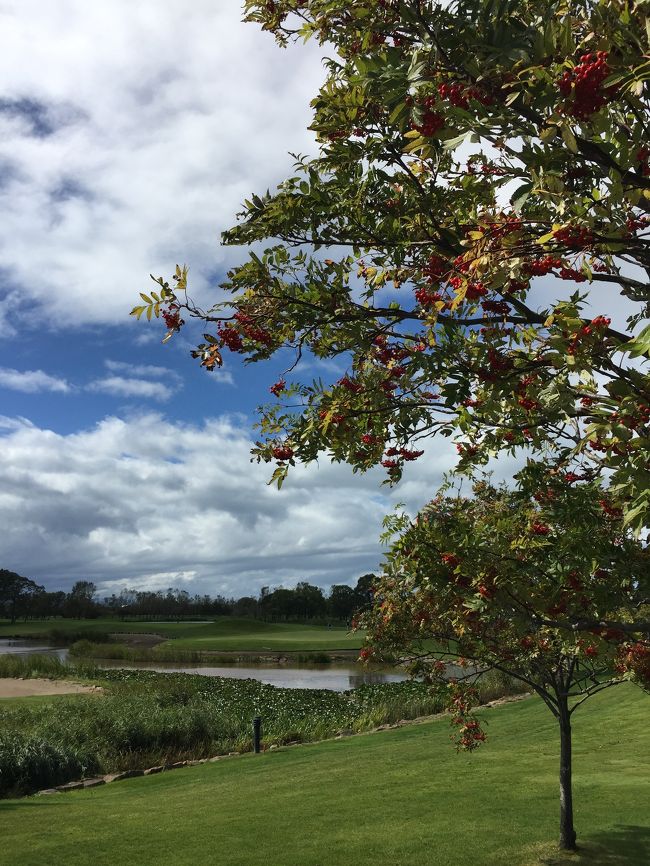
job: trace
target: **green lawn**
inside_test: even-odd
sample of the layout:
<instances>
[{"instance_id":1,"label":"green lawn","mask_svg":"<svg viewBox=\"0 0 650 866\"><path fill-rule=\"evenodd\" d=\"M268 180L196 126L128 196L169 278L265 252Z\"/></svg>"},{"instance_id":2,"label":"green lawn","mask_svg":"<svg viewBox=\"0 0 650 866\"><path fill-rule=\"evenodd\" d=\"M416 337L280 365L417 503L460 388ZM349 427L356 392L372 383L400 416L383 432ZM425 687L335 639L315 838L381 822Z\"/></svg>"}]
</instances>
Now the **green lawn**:
<instances>
[{"instance_id":1,"label":"green lawn","mask_svg":"<svg viewBox=\"0 0 650 866\"><path fill-rule=\"evenodd\" d=\"M134 621L126 622L110 619L84 620L53 620L11 624L6 621L0 623L0 638L11 636L45 637L54 629L60 631L86 633L128 632L153 633L167 637L169 645L183 649L214 651L244 650L261 651L269 650L274 652L352 649L360 647L362 643L362 635L348 633L347 629L340 627L326 627L288 623L267 623L256 620L243 618L220 617L211 622L205 623L195 622L163 623Z\"/></svg>"},{"instance_id":2,"label":"green lawn","mask_svg":"<svg viewBox=\"0 0 650 866\"><path fill-rule=\"evenodd\" d=\"M650 735L647 722L650 699L632 686L622 686L599 695L576 713L575 736L576 824L583 849L575 858L558 858L554 851L558 816L557 741L554 719L536 699L488 711L490 742L473 755L456 755L450 745L448 722L438 721L382 733L232 759L78 793L0 802L1 862L17 866L146 866L164 861L179 866L481 866L535 866L560 863L581 866L642 866L650 861Z\"/></svg>"}]
</instances>

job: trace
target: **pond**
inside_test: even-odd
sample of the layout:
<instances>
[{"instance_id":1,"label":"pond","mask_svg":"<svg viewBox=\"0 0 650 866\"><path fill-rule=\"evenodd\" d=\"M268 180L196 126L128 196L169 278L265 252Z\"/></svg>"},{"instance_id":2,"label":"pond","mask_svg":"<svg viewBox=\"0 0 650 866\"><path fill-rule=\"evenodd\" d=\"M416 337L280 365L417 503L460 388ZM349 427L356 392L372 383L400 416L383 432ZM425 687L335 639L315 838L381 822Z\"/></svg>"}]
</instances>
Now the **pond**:
<instances>
[{"instance_id":1,"label":"pond","mask_svg":"<svg viewBox=\"0 0 650 866\"><path fill-rule=\"evenodd\" d=\"M46 645L41 641L14 639L0 639L0 654L8 653L25 655L36 654L48 655L57 657L63 661L67 660L68 654L68 650L64 648L59 648Z\"/></svg>"},{"instance_id":2,"label":"pond","mask_svg":"<svg viewBox=\"0 0 650 866\"><path fill-rule=\"evenodd\" d=\"M94 660L98 667L149 670L161 672L175 672L242 679L254 679L267 684L287 688L310 688L343 691L367 684L391 683L405 681L406 675L398 669L392 668L367 669L351 662L335 662L328 664L298 664L284 663L274 665L268 662L257 664L245 661L235 661L225 664L221 661L218 666L208 663L187 665L171 662L126 662L119 660ZM63 661L67 660L68 649L55 648L35 641L17 640L0 640L0 653L42 654L55 655Z\"/></svg>"}]
</instances>

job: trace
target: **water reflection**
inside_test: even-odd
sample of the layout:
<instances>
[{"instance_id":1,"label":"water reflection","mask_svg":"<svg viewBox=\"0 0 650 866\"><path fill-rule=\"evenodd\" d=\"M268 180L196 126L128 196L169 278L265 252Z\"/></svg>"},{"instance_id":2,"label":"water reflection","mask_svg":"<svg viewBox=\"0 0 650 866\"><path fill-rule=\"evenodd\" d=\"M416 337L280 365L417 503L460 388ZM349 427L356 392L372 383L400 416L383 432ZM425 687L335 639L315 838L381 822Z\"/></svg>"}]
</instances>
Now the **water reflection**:
<instances>
[{"instance_id":1,"label":"water reflection","mask_svg":"<svg viewBox=\"0 0 650 866\"><path fill-rule=\"evenodd\" d=\"M244 662L215 666L206 665L184 666L172 663L139 662L131 663L104 660L97 663L104 668L117 668L146 669L161 672L174 672L243 679L255 679L263 683L284 688L310 688L343 691L367 684L400 682L406 679L404 674L395 670L367 670L349 663L293 667L288 665L274 666L266 664L255 665Z\"/></svg>"},{"instance_id":2,"label":"water reflection","mask_svg":"<svg viewBox=\"0 0 650 866\"><path fill-rule=\"evenodd\" d=\"M241 679L254 679L266 684L287 688L307 688L343 691L367 684L379 684L405 681L406 677L401 671L389 668L367 669L351 663L333 663L325 665L297 665L285 664L273 666L267 663L234 662L213 667L210 663L188 666L171 662L127 662L119 660L96 660L97 666L105 669L114 668L195 674ZM38 653L56 656L65 662L68 657L68 650L45 645L36 641L0 639L0 653L33 654Z\"/></svg>"},{"instance_id":3,"label":"water reflection","mask_svg":"<svg viewBox=\"0 0 650 866\"><path fill-rule=\"evenodd\" d=\"M68 657L68 650L65 648L56 648L38 641L11 639L0 639L0 655L5 653L26 655L38 654L58 657L62 661L66 661Z\"/></svg>"}]
</instances>

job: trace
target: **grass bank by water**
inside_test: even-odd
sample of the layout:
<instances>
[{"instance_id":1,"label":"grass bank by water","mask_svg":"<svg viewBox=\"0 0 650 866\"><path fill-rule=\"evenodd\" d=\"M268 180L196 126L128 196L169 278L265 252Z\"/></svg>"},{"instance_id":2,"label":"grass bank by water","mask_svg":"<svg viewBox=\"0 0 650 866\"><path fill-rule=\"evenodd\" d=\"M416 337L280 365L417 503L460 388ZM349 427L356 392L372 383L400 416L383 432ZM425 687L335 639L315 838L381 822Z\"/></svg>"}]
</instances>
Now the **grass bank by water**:
<instances>
[{"instance_id":1,"label":"grass bank by water","mask_svg":"<svg viewBox=\"0 0 650 866\"><path fill-rule=\"evenodd\" d=\"M582 849L576 856L560 857L555 853L558 813L558 746L555 720L536 698L488 711L490 741L473 755L456 755L449 743L449 724L444 720L358 737L233 759L77 793L0 802L0 823L3 827L3 851L12 853L11 866L115 866L151 866L163 857L178 866L378 866L642 866L650 861L650 739L647 722L650 698L631 686L622 686L600 694L575 713L575 776L576 824Z\"/></svg>"},{"instance_id":2,"label":"grass bank by water","mask_svg":"<svg viewBox=\"0 0 650 866\"><path fill-rule=\"evenodd\" d=\"M324 739L343 731L358 732L403 718L414 718L440 711L443 701L422 683L400 683L364 686L344 694L325 690L277 688L257 681L133 670L98 670L88 666L68 667L55 659L29 657L23 660L23 675L83 678L103 685L103 696L81 696L49 703L0 704L0 796L36 790L93 773L145 768L152 765L252 749L251 720L258 715L263 719L264 746ZM513 687L507 682L492 679L482 685L484 699L490 699ZM21 674L16 661L0 659L0 673L11 663L14 677Z\"/></svg>"}]
</instances>

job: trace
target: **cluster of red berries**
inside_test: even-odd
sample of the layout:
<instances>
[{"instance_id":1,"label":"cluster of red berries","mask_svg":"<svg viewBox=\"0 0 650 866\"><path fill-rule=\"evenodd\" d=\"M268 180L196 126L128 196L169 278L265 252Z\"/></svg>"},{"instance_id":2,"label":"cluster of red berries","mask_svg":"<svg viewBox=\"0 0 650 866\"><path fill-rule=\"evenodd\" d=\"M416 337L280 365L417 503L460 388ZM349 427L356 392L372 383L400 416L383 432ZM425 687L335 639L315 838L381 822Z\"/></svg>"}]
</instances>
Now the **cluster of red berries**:
<instances>
[{"instance_id":1,"label":"cluster of red berries","mask_svg":"<svg viewBox=\"0 0 650 866\"><path fill-rule=\"evenodd\" d=\"M422 120L420 124L416 124L413 120L411 127L416 130L422 135L426 137L432 137L444 126L445 118L440 112L435 110L437 99L433 96L428 96L421 100L423 108L422 115Z\"/></svg>"},{"instance_id":2,"label":"cluster of red berries","mask_svg":"<svg viewBox=\"0 0 650 866\"><path fill-rule=\"evenodd\" d=\"M580 226L567 226L553 232L553 237L558 243L562 244L571 249L583 249L591 245L594 239L594 235L592 230L586 227Z\"/></svg>"},{"instance_id":3,"label":"cluster of red berries","mask_svg":"<svg viewBox=\"0 0 650 866\"><path fill-rule=\"evenodd\" d=\"M459 83L443 83L438 86L438 93L441 100L445 100L455 107L461 107L465 109L469 108L469 100L466 94L466 87Z\"/></svg>"},{"instance_id":4,"label":"cluster of red berries","mask_svg":"<svg viewBox=\"0 0 650 866\"><path fill-rule=\"evenodd\" d=\"M531 524L531 530L532 534L540 536L547 536L550 532L549 526L539 521L536 521Z\"/></svg>"},{"instance_id":5,"label":"cluster of red berries","mask_svg":"<svg viewBox=\"0 0 650 866\"><path fill-rule=\"evenodd\" d=\"M632 215L626 219L626 227L628 232L632 233L642 229L646 229L650 223L650 218L645 215L638 216Z\"/></svg>"},{"instance_id":6,"label":"cluster of red berries","mask_svg":"<svg viewBox=\"0 0 650 866\"><path fill-rule=\"evenodd\" d=\"M622 517L623 512L622 509L614 505L606 499L599 500L599 505L605 514L609 517L616 519Z\"/></svg>"},{"instance_id":7,"label":"cluster of red berries","mask_svg":"<svg viewBox=\"0 0 650 866\"><path fill-rule=\"evenodd\" d=\"M440 557L442 562L448 567L453 569L459 565L460 561L457 555L450 552L446 552L442 553Z\"/></svg>"},{"instance_id":8,"label":"cluster of red berries","mask_svg":"<svg viewBox=\"0 0 650 866\"><path fill-rule=\"evenodd\" d=\"M559 275L561 279L566 280L572 280L576 282L584 282L587 278L585 274L575 269L566 267L562 267L559 271Z\"/></svg>"},{"instance_id":9,"label":"cluster of red berries","mask_svg":"<svg viewBox=\"0 0 650 866\"><path fill-rule=\"evenodd\" d=\"M412 128L416 130L425 137L433 137L444 125L444 116L438 112L426 110L423 114L422 122L420 124L412 123Z\"/></svg>"},{"instance_id":10,"label":"cluster of red berries","mask_svg":"<svg viewBox=\"0 0 650 866\"><path fill-rule=\"evenodd\" d=\"M464 253L455 258L453 262L454 268L458 271L462 273L466 273L469 271L471 264L471 260L466 260Z\"/></svg>"},{"instance_id":11,"label":"cluster of red berries","mask_svg":"<svg viewBox=\"0 0 650 866\"><path fill-rule=\"evenodd\" d=\"M336 384L339 386L352 393L358 393L363 391L363 387L360 383L355 381L347 376L343 376Z\"/></svg>"},{"instance_id":12,"label":"cluster of red berries","mask_svg":"<svg viewBox=\"0 0 650 866\"><path fill-rule=\"evenodd\" d=\"M449 272L449 262L436 254L434 254L428 259L427 263L423 269L423 273L427 278L430 283L439 281Z\"/></svg>"},{"instance_id":13,"label":"cluster of red berries","mask_svg":"<svg viewBox=\"0 0 650 866\"><path fill-rule=\"evenodd\" d=\"M423 307L430 307L443 299L439 292L431 292L427 287L419 287L414 293L416 301Z\"/></svg>"},{"instance_id":14,"label":"cluster of red berries","mask_svg":"<svg viewBox=\"0 0 650 866\"><path fill-rule=\"evenodd\" d=\"M484 105L491 105L494 101L492 96L485 91L474 86L467 86L458 82L453 82L449 83L443 83L438 86L438 93L441 100L449 102L453 106L465 109L469 108L470 100L476 100L480 102Z\"/></svg>"},{"instance_id":15,"label":"cluster of red berries","mask_svg":"<svg viewBox=\"0 0 650 866\"><path fill-rule=\"evenodd\" d=\"M624 645L619 652L616 662L616 670L620 673L632 672L646 687L650 684L650 642L646 641L640 641L635 643Z\"/></svg>"},{"instance_id":16,"label":"cluster of red berries","mask_svg":"<svg viewBox=\"0 0 650 866\"><path fill-rule=\"evenodd\" d=\"M607 329L611 323L611 318L601 315L600 315L591 320L591 327L598 329ZM583 328L584 333L590 333L587 331Z\"/></svg>"},{"instance_id":17,"label":"cluster of red berries","mask_svg":"<svg viewBox=\"0 0 650 866\"><path fill-rule=\"evenodd\" d=\"M369 647L363 647L359 653L359 660L363 662L369 661L374 655L374 650Z\"/></svg>"},{"instance_id":18,"label":"cluster of red berries","mask_svg":"<svg viewBox=\"0 0 650 866\"><path fill-rule=\"evenodd\" d=\"M241 334L232 325L228 324L219 323L217 329L220 345L226 347L233 352L242 352L244 348Z\"/></svg>"},{"instance_id":19,"label":"cluster of red berries","mask_svg":"<svg viewBox=\"0 0 650 866\"><path fill-rule=\"evenodd\" d=\"M387 457L393 457L398 456L407 461L414 461L424 454L424 450L410 450L406 448L402 448L390 447L385 453Z\"/></svg>"},{"instance_id":20,"label":"cluster of red berries","mask_svg":"<svg viewBox=\"0 0 650 866\"><path fill-rule=\"evenodd\" d=\"M553 269L560 268L563 266L562 260L558 258L549 255L542 258L532 260L525 263L524 268L525 271L532 276L544 276L553 271Z\"/></svg>"},{"instance_id":21,"label":"cluster of red berries","mask_svg":"<svg viewBox=\"0 0 650 866\"><path fill-rule=\"evenodd\" d=\"M615 87L603 88L603 83L610 74L611 70L607 62L609 52L603 51L581 55L580 63L571 70L565 71L558 83L558 87L562 96L567 99L572 96L572 101L566 108L567 114L582 120L587 119L606 104L616 91Z\"/></svg>"},{"instance_id":22,"label":"cluster of red berries","mask_svg":"<svg viewBox=\"0 0 650 866\"><path fill-rule=\"evenodd\" d=\"M493 381L511 370L513 366L513 359L493 347L489 347L487 351L487 369L483 368L478 372L479 378L483 381Z\"/></svg>"},{"instance_id":23,"label":"cluster of red berries","mask_svg":"<svg viewBox=\"0 0 650 866\"><path fill-rule=\"evenodd\" d=\"M650 407L646 404L642 404L635 407L636 412L611 412L610 419L610 423L619 423L633 430L637 430L640 427L647 426L650 421Z\"/></svg>"},{"instance_id":24,"label":"cluster of red berries","mask_svg":"<svg viewBox=\"0 0 650 866\"><path fill-rule=\"evenodd\" d=\"M279 397L281 393L285 390L286 385L286 381L284 379L280 379L272 385L268 390L277 397Z\"/></svg>"},{"instance_id":25,"label":"cluster of red berries","mask_svg":"<svg viewBox=\"0 0 650 866\"><path fill-rule=\"evenodd\" d=\"M484 311L504 316L508 315L511 311L509 304L503 301L487 300L481 302L481 306Z\"/></svg>"},{"instance_id":26,"label":"cluster of red berries","mask_svg":"<svg viewBox=\"0 0 650 866\"><path fill-rule=\"evenodd\" d=\"M185 321L180 316L179 308L176 304L171 304L168 309L162 309L161 314L169 331L179 331Z\"/></svg>"},{"instance_id":27,"label":"cluster of red berries","mask_svg":"<svg viewBox=\"0 0 650 866\"><path fill-rule=\"evenodd\" d=\"M531 284L527 281L519 280L510 280L504 287L503 291L507 294L515 294L522 291L527 291Z\"/></svg>"},{"instance_id":28,"label":"cluster of red berries","mask_svg":"<svg viewBox=\"0 0 650 866\"><path fill-rule=\"evenodd\" d=\"M486 740L486 735L482 730L479 722L470 715L472 706L477 701L477 692L472 689L462 689L452 681L449 685L451 692L449 704L454 714L450 723L459 727L458 735L452 738L455 742L457 750L472 751Z\"/></svg>"},{"instance_id":29,"label":"cluster of red berries","mask_svg":"<svg viewBox=\"0 0 650 866\"><path fill-rule=\"evenodd\" d=\"M294 455L294 451L291 447L287 446L277 446L273 448L272 454L275 458L280 461L285 461L291 459Z\"/></svg>"},{"instance_id":30,"label":"cluster of red berries","mask_svg":"<svg viewBox=\"0 0 650 866\"><path fill-rule=\"evenodd\" d=\"M395 344L389 345L387 337L383 334L379 334L374 338L373 342L376 348L374 351L374 356L379 363L386 367L392 361L401 361L410 356L410 351L404 347Z\"/></svg>"},{"instance_id":31,"label":"cluster of red berries","mask_svg":"<svg viewBox=\"0 0 650 866\"><path fill-rule=\"evenodd\" d=\"M521 219L512 215L508 215L504 221L500 222L496 222L488 221L485 226L486 232L489 236L491 240L499 240L511 234L522 230L523 224Z\"/></svg>"},{"instance_id":32,"label":"cluster of red berries","mask_svg":"<svg viewBox=\"0 0 650 866\"><path fill-rule=\"evenodd\" d=\"M600 315L591 320L590 324L584 325L579 331L572 334L571 340L567 348L567 354L573 356L577 351L584 339L591 336L600 337L604 331L608 328L611 322L611 318Z\"/></svg>"},{"instance_id":33,"label":"cluster of red berries","mask_svg":"<svg viewBox=\"0 0 650 866\"><path fill-rule=\"evenodd\" d=\"M540 403L532 398L525 396L520 396L518 399L518 404L527 411L534 411L540 408Z\"/></svg>"},{"instance_id":34,"label":"cluster of red berries","mask_svg":"<svg viewBox=\"0 0 650 866\"><path fill-rule=\"evenodd\" d=\"M472 457L476 456L479 452L478 446L464 445L466 444L458 443L456 445L456 449L461 458L465 458Z\"/></svg>"},{"instance_id":35,"label":"cluster of red berries","mask_svg":"<svg viewBox=\"0 0 650 866\"><path fill-rule=\"evenodd\" d=\"M489 292L482 282L469 282L466 289L465 298L470 301L478 300Z\"/></svg>"},{"instance_id":36,"label":"cluster of red berries","mask_svg":"<svg viewBox=\"0 0 650 866\"><path fill-rule=\"evenodd\" d=\"M253 342L267 346L271 345L273 341L271 335L266 329L256 326L252 318L247 314L238 311L234 317L240 325L240 329L228 323L219 323L217 330L221 346L224 346L234 352L241 352L244 350L243 335Z\"/></svg>"},{"instance_id":37,"label":"cluster of red berries","mask_svg":"<svg viewBox=\"0 0 650 866\"><path fill-rule=\"evenodd\" d=\"M490 176L494 175L502 175L506 174L506 169L485 162L481 164L481 174Z\"/></svg>"},{"instance_id":38,"label":"cluster of red berries","mask_svg":"<svg viewBox=\"0 0 650 866\"><path fill-rule=\"evenodd\" d=\"M253 318L247 314L242 312L238 312L233 316L238 322L244 335L253 342L262 344L268 347L272 344L273 340L271 334L265 329L255 324Z\"/></svg>"}]
</instances>

